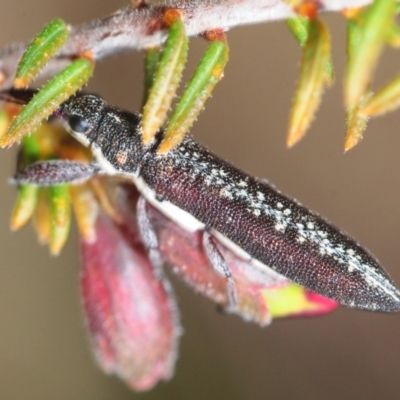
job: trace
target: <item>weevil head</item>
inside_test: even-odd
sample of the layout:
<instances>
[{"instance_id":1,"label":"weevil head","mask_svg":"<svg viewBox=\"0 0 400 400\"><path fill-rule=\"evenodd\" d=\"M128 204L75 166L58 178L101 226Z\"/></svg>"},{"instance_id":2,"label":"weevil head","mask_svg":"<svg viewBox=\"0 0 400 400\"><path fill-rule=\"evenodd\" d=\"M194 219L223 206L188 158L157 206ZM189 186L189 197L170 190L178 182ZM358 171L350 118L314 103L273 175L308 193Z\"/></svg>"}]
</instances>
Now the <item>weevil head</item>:
<instances>
[{"instance_id":1,"label":"weevil head","mask_svg":"<svg viewBox=\"0 0 400 400\"><path fill-rule=\"evenodd\" d=\"M106 104L102 98L96 95L80 95L72 98L62 104L55 114L56 117L60 119L69 132L80 142L84 145L88 147L96 140L96 134L100 121L101 121Z\"/></svg>"},{"instance_id":2,"label":"weevil head","mask_svg":"<svg viewBox=\"0 0 400 400\"><path fill-rule=\"evenodd\" d=\"M110 106L99 96L90 94L77 96L70 99L60 106L59 110L55 113L56 118L60 119L72 136L85 146L90 148L98 161L107 173L112 174L116 174L135 175L144 152L140 131L140 118L137 114L126 112Z\"/></svg>"}]
</instances>

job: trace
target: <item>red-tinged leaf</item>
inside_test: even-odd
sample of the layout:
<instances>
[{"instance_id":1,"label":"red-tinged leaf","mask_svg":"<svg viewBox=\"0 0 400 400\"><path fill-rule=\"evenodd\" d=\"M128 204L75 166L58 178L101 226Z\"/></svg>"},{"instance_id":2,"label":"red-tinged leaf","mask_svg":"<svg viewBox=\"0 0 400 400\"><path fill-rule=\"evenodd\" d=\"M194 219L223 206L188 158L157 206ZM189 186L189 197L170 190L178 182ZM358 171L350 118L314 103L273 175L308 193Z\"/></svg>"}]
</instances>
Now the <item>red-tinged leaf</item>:
<instances>
[{"instance_id":1,"label":"red-tinged leaf","mask_svg":"<svg viewBox=\"0 0 400 400\"><path fill-rule=\"evenodd\" d=\"M246 320L250 320L263 326L269 324L273 317L283 317L303 315L317 315L332 311L338 303L318 295L308 297L313 293L290 281L267 267L261 268L258 264L254 265L250 260L241 258L221 243L216 244L228 265L234 279L238 296L238 302L237 309L233 311ZM163 259L170 265L174 266L173 270L198 291L223 306L228 306L227 285L227 280L214 271L204 253L200 232L188 232L173 223L152 207L149 207L149 215L158 234L161 254ZM274 297L274 303L272 303L272 293Z\"/></svg>"},{"instance_id":2,"label":"red-tinged leaf","mask_svg":"<svg viewBox=\"0 0 400 400\"><path fill-rule=\"evenodd\" d=\"M270 288L263 291L263 295L271 313L274 318L283 317L308 316L315 316L325 314L332 311L339 306L336 301L324 297L318 294L311 292L296 284L292 283L284 287Z\"/></svg>"},{"instance_id":3,"label":"red-tinged leaf","mask_svg":"<svg viewBox=\"0 0 400 400\"><path fill-rule=\"evenodd\" d=\"M105 372L116 374L135 390L149 390L160 380L169 380L173 373L177 346L180 330L177 311L168 282L161 281L156 279L144 249L138 239L132 240L130 246L120 231L108 217L102 215L97 219L95 241L91 243L81 241L83 270L81 276L81 288L85 312L91 339L98 362Z\"/></svg>"}]
</instances>

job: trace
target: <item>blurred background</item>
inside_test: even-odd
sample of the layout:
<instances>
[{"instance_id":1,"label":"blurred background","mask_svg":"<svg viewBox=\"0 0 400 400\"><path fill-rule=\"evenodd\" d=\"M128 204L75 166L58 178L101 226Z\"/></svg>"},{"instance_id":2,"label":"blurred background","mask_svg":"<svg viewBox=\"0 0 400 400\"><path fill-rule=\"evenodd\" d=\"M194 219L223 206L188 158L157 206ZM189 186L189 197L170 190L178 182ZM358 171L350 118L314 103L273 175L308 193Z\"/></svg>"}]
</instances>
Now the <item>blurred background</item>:
<instances>
[{"instance_id":1,"label":"blurred background","mask_svg":"<svg viewBox=\"0 0 400 400\"><path fill-rule=\"evenodd\" d=\"M15 197L15 189L6 184L13 169L15 149L1 152L0 275L0 400L79 399L91 400L160 399L253 399L399 399L400 340L400 316L369 313L342 308L322 318L277 321L263 329L232 316L224 316L216 312L214 304L195 294L175 278L173 283L177 293L184 329L175 376L171 382L159 384L151 393L135 394L116 378L103 375L96 366L89 348L78 294L79 263L75 228L65 249L58 258L50 257L46 249L39 246L30 226L17 234L8 231L9 216ZM291 151L285 148L287 121L299 66L300 51L283 22L236 28L228 33L231 55L225 76L191 133L217 153L253 175L267 178L283 191L323 215L356 238L376 255L396 282L400 286L399 239L400 235L399 112L371 121L364 140L356 149L345 155L342 150L345 128L341 89L345 51L345 21L338 15L325 15L324 19L331 28L337 80L334 88L327 92L309 135ZM65 2L19 0L2 5L0 46L29 39L54 17L60 17L72 24L79 24L108 14L125 5L124 1L72 0ZM141 102L143 54L135 53L105 60L96 66L96 74L88 89L102 94L110 103L132 110L138 109ZM376 82L380 87L400 69L398 54L387 50L379 66ZM192 39L187 72L188 78L206 46L202 40Z\"/></svg>"}]
</instances>

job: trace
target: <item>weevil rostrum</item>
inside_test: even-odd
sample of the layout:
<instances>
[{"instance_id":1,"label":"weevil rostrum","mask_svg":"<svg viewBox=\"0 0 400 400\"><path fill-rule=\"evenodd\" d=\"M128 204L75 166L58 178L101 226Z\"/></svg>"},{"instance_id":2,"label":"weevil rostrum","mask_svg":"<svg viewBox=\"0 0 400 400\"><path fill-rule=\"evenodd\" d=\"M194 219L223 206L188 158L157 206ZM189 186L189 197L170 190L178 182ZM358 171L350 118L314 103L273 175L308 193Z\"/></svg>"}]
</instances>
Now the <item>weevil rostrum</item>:
<instances>
[{"instance_id":1,"label":"weevil rostrum","mask_svg":"<svg viewBox=\"0 0 400 400\"><path fill-rule=\"evenodd\" d=\"M44 185L76 180L80 177L85 178L99 171L111 175L122 175L132 179L144 199L171 220L188 231L202 230L204 251L213 267L227 279L230 307L235 307L237 293L228 267L215 243L222 243L237 255L247 260L257 270L271 270L323 296L337 301L346 306L375 311L394 312L400 311L400 294L390 278L373 256L354 240L308 209L282 194L266 182L250 176L213 154L189 136L185 137L181 144L169 153L161 155L156 152L162 137L161 130L153 142L146 146L142 144L140 115L123 111L110 106L101 98L95 95L79 95L65 102L56 113L56 117L78 141L91 148L97 163L84 171L74 164L70 164L70 172L58 174L53 172L62 167L62 160L34 166L35 172L24 171L16 176L16 182L32 182ZM139 200L138 218L143 240L150 253L150 258L154 263L158 263L156 241L144 210Z\"/></svg>"}]
</instances>

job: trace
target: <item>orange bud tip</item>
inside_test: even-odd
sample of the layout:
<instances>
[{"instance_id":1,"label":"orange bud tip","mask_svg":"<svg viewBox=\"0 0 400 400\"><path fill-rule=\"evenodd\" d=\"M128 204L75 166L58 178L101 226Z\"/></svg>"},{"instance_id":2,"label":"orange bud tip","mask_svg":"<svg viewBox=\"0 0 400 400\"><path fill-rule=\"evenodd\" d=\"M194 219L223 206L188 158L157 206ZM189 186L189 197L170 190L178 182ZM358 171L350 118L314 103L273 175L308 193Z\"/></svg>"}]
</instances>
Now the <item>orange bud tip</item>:
<instances>
[{"instance_id":1,"label":"orange bud tip","mask_svg":"<svg viewBox=\"0 0 400 400\"><path fill-rule=\"evenodd\" d=\"M219 28L220 29L215 29L207 31L202 35L209 41L215 41L217 40L223 42L227 42L227 39L223 29Z\"/></svg>"},{"instance_id":2,"label":"orange bud tip","mask_svg":"<svg viewBox=\"0 0 400 400\"><path fill-rule=\"evenodd\" d=\"M317 2L313 0L307 0L303 1L298 5L294 7L294 11L299 15L304 17L311 18L311 19L316 18L319 10L319 6Z\"/></svg>"},{"instance_id":3,"label":"orange bud tip","mask_svg":"<svg viewBox=\"0 0 400 400\"><path fill-rule=\"evenodd\" d=\"M182 139L183 138L173 138L173 133L171 133L171 137L162 141L159 147L157 152L159 155L163 155L167 153L175 148L181 143Z\"/></svg>"},{"instance_id":4,"label":"orange bud tip","mask_svg":"<svg viewBox=\"0 0 400 400\"><path fill-rule=\"evenodd\" d=\"M87 50L80 54L78 58L84 58L91 62L92 62L93 66L95 64L94 55L92 51L88 50Z\"/></svg>"},{"instance_id":5,"label":"orange bud tip","mask_svg":"<svg viewBox=\"0 0 400 400\"><path fill-rule=\"evenodd\" d=\"M163 17L164 23L168 26L169 26L175 21L178 19L182 19L182 12L177 9L169 9L164 12Z\"/></svg>"},{"instance_id":6,"label":"orange bud tip","mask_svg":"<svg viewBox=\"0 0 400 400\"><path fill-rule=\"evenodd\" d=\"M303 137L305 133L306 132L302 131L296 130L297 131L292 131L288 134L286 144L287 148L291 148L299 142Z\"/></svg>"},{"instance_id":7,"label":"orange bud tip","mask_svg":"<svg viewBox=\"0 0 400 400\"><path fill-rule=\"evenodd\" d=\"M341 13L344 17L348 19L352 19L356 18L359 13L363 8L364 7L355 7L353 8L347 8L342 10Z\"/></svg>"},{"instance_id":8,"label":"orange bud tip","mask_svg":"<svg viewBox=\"0 0 400 400\"><path fill-rule=\"evenodd\" d=\"M0 147L3 148L9 148L14 144L15 140L8 137L5 137L1 139L0 143Z\"/></svg>"},{"instance_id":9,"label":"orange bud tip","mask_svg":"<svg viewBox=\"0 0 400 400\"><path fill-rule=\"evenodd\" d=\"M60 253L62 248L56 248L50 247L50 252L51 256L57 257L57 255L58 257Z\"/></svg>"},{"instance_id":10,"label":"orange bud tip","mask_svg":"<svg viewBox=\"0 0 400 400\"><path fill-rule=\"evenodd\" d=\"M14 79L14 87L17 89L21 89L27 87L29 82L27 78L26 80L26 77L19 77Z\"/></svg>"},{"instance_id":11,"label":"orange bud tip","mask_svg":"<svg viewBox=\"0 0 400 400\"><path fill-rule=\"evenodd\" d=\"M353 148L360 142L361 138L355 138L351 137L347 139L346 139L345 143L344 148L345 153Z\"/></svg>"},{"instance_id":12,"label":"orange bud tip","mask_svg":"<svg viewBox=\"0 0 400 400\"><path fill-rule=\"evenodd\" d=\"M18 231L23 225L24 224L20 224L19 221L11 220L10 225L10 230L14 232Z\"/></svg>"}]
</instances>

